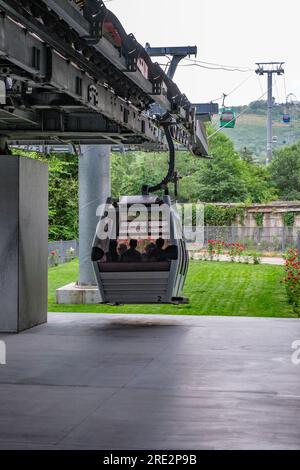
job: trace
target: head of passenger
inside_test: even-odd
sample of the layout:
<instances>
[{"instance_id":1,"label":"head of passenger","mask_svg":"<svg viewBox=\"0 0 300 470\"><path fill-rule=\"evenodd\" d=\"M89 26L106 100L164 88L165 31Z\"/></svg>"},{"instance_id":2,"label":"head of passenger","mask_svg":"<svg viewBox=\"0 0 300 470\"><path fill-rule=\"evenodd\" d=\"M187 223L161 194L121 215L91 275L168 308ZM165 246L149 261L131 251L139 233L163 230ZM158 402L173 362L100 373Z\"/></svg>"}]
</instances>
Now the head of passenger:
<instances>
[{"instance_id":1,"label":"head of passenger","mask_svg":"<svg viewBox=\"0 0 300 470\"><path fill-rule=\"evenodd\" d=\"M136 249L138 245L138 244L137 240L131 239L129 243L129 249L122 255L121 260L121 261L126 262L138 262L142 260L142 257L140 252Z\"/></svg>"},{"instance_id":2,"label":"head of passenger","mask_svg":"<svg viewBox=\"0 0 300 470\"><path fill-rule=\"evenodd\" d=\"M165 259L168 261L177 260L178 258L178 247L175 245L169 245L164 251Z\"/></svg>"},{"instance_id":3,"label":"head of passenger","mask_svg":"<svg viewBox=\"0 0 300 470\"><path fill-rule=\"evenodd\" d=\"M110 242L108 255L107 256L107 260L110 262L118 262L119 260L119 256L117 250L118 244L116 240L111 240Z\"/></svg>"},{"instance_id":4,"label":"head of passenger","mask_svg":"<svg viewBox=\"0 0 300 470\"><path fill-rule=\"evenodd\" d=\"M150 254L155 248L155 244L153 243L148 244L145 248L145 253L146 255L150 255Z\"/></svg>"},{"instance_id":5,"label":"head of passenger","mask_svg":"<svg viewBox=\"0 0 300 470\"><path fill-rule=\"evenodd\" d=\"M110 249L114 251L118 250L117 249L118 244L116 240L111 240L110 243Z\"/></svg>"},{"instance_id":6,"label":"head of passenger","mask_svg":"<svg viewBox=\"0 0 300 470\"><path fill-rule=\"evenodd\" d=\"M161 238L160 238L156 240L156 247L158 250L162 250L165 244L165 240Z\"/></svg>"},{"instance_id":7,"label":"head of passenger","mask_svg":"<svg viewBox=\"0 0 300 470\"><path fill-rule=\"evenodd\" d=\"M126 244L120 244L118 248L118 252L121 257L125 252L126 252L128 248Z\"/></svg>"},{"instance_id":8,"label":"head of passenger","mask_svg":"<svg viewBox=\"0 0 300 470\"><path fill-rule=\"evenodd\" d=\"M165 240L161 238L160 238L156 240L155 247L151 252L150 255L150 260L155 261L164 261L165 259L165 254L163 248L165 244Z\"/></svg>"},{"instance_id":9,"label":"head of passenger","mask_svg":"<svg viewBox=\"0 0 300 470\"><path fill-rule=\"evenodd\" d=\"M149 244L145 246L144 251L142 255L143 261L148 261L150 259L152 251L155 249L155 244L153 243L149 243Z\"/></svg>"},{"instance_id":10,"label":"head of passenger","mask_svg":"<svg viewBox=\"0 0 300 470\"><path fill-rule=\"evenodd\" d=\"M136 249L138 245L138 244L137 240L133 239L131 239L129 243L129 245L131 250L136 250Z\"/></svg>"}]
</instances>

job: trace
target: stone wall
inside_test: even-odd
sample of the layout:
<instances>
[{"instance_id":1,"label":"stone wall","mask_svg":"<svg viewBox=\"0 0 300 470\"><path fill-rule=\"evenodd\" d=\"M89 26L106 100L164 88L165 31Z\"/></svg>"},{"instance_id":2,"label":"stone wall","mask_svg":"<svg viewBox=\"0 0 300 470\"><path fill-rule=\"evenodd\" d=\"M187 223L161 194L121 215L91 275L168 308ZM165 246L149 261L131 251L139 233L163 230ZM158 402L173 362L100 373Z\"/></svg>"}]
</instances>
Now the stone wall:
<instances>
[{"instance_id":1,"label":"stone wall","mask_svg":"<svg viewBox=\"0 0 300 470\"><path fill-rule=\"evenodd\" d=\"M245 216L243 226L251 228L257 228L257 224L256 222L255 215L260 213L264 214L263 223L263 228L273 229L271 228L278 229L284 227L283 215L289 213L295 213L295 218L294 229L300 229L300 201L288 202L282 201L278 201L268 204L257 204L245 206ZM221 207L242 207L238 204L225 204L222 203L214 205ZM241 224L237 223L236 226L241 226Z\"/></svg>"}]
</instances>

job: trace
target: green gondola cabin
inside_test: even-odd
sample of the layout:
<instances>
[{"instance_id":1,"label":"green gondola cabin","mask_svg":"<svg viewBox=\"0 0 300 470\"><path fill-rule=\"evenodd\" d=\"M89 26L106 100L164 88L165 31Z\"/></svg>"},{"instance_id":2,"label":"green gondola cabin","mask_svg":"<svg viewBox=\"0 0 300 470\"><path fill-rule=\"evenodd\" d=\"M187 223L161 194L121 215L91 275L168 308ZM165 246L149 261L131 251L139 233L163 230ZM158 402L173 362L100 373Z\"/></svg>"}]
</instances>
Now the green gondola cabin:
<instances>
[{"instance_id":1,"label":"green gondola cabin","mask_svg":"<svg viewBox=\"0 0 300 470\"><path fill-rule=\"evenodd\" d=\"M230 108L224 108L221 110L220 119L220 127L223 128L231 128L231 129L235 128L236 122L236 113Z\"/></svg>"}]
</instances>

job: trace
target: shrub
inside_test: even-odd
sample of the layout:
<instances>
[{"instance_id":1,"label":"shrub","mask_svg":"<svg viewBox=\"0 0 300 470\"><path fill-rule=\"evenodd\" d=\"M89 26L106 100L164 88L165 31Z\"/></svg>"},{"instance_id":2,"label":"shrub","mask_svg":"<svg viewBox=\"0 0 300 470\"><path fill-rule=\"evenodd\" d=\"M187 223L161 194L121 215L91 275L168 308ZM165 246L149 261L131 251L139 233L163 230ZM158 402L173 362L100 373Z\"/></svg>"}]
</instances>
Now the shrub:
<instances>
[{"instance_id":1,"label":"shrub","mask_svg":"<svg viewBox=\"0 0 300 470\"><path fill-rule=\"evenodd\" d=\"M213 240L209 240L208 243L208 250L210 257L211 261L212 260L214 255L216 255L218 256L222 254L224 250L225 245L226 246L224 242L217 240L218 241Z\"/></svg>"},{"instance_id":2,"label":"shrub","mask_svg":"<svg viewBox=\"0 0 300 470\"><path fill-rule=\"evenodd\" d=\"M286 290L288 301L293 308L294 313L300 314L299 302L300 296L300 272L299 251L294 249L290 249L285 256L285 276L283 280Z\"/></svg>"},{"instance_id":3,"label":"shrub","mask_svg":"<svg viewBox=\"0 0 300 470\"><path fill-rule=\"evenodd\" d=\"M254 219L258 228L263 228L264 222L264 213L255 213L253 216Z\"/></svg>"},{"instance_id":4,"label":"shrub","mask_svg":"<svg viewBox=\"0 0 300 470\"><path fill-rule=\"evenodd\" d=\"M241 257L243 254L245 250L245 246L239 243L235 243L227 245L229 248L229 255L232 262L235 262L236 260L241 261Z\"/></svg>"},{"instance_id":5,"label":"shrub","mask_svg":"<svg viewBox=\"0 0 300 470\"><path fill-rule=\"evenodd\" d=\"M225 253L229 255L231 259L232 262L235 262L237 258L240 261L243 254L245 250L245 246L239 243L236 243L228 244L222 241L216 240L209 240L208 243L208 252L211 260L213 260L214 255L218 256Z\"/></svg>"},{"instance_id":6,"label":"shrub","mask_svg":"<svg viewBox=\"0 0 300 470\"><path fill-rule=\"evenodd\" d=\"M59 264L59 260L60 256L58 252L56 251L52 251L49 256L50 265L51 267L58 266Z\"/></svg>"},{"instance_id":7,"label":"shrub","mask_svg":"<svg viewBox=\"0 0 300 470\"><path fill-rule=\"evenodd\" d=\"M260 253L256 251L253 251L248 254L248 255L253 263L254 265L258 265L261 264L261 257Z\"/></svg>"},{"instance_id":8,"label":"shrub","mask_svg":"<svg viewBox=\"0 0 300 470\"><path fill-rule=\"evenodd\" d=\"M288 212L286 214L285 212L282 216L283 223L285 227L293 227L295 223L296 212Z\"/></svg>"},{"instance_id":9,"label":"shrub","mask_svg":"<svg viewBox=\"0 0 300 470\"><path fill-rule=\"evenodd\" d=\"M204 218L205 216L205 226L223 227L230 226L239 222L243 225L245 216L245 207L222 207L211 204L205 206Z\"/></svg>"}]
</instances>

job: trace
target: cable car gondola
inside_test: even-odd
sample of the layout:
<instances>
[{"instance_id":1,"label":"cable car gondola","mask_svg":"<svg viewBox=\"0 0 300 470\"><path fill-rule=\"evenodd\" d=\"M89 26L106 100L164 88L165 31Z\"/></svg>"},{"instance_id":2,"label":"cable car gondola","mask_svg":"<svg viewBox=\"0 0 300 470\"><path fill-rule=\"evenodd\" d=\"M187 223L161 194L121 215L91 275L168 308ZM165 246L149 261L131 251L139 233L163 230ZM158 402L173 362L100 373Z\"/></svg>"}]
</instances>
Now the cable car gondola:
<instances>
[{"instance_id":1,"label":"cable car gondola","mask_svg":"<svg viewBox=\"0 0 300 470\"><path fill-rule=\"evenodd\" d=\"M220 114L220 128L228 128L232 129L235 128L236 122L236 114L232 108L225 107L225 100L227 95L223 94L223 103Z\"/></svg>"},{"instance_id":2,"label":"cable car gondola","mask_svg":"<svg viewBox=\"0 0 300 470\"><path fill-rule=\"evenodd\" d=\"M291 116L288 114L283 114L283 123L288 124L290 124L291 120Z\"/></svg>"},{"instance_id":3,"label":"cable car gondola","mask_svg":"<svg viewBox=\"0 0 300 470\"><path fill-rule=\"evenodd\" d=\"M220 127L223 128L235 128L236 122L236 115L234 111L232 109L228 108L224 108L221 110L220 123Z\"/></svg>"},{"instance_id":4,"label":"cable car gondola","mask_svg":"<svg viewBox=\"0 0 300 470\"><path fill-rule=\"evenodd\" d=\"M189 302L182 295L183 288L188 270L189 258L185 240L183 236L180 217L168 194L168 182L176 181L175 162L175 149L169 125L165 123L164 128L170 151L169 170L168 174L161 183L152 187L143 186L142 195L121 198L117 201L108 199L100 214L100 220L94 240L92 252L92 260L100 295L101 303L118 305L123 304L177 304ZM161 189L165 190L165 196L157 196L149 194Z\"/></svg>"}]
</instances>

